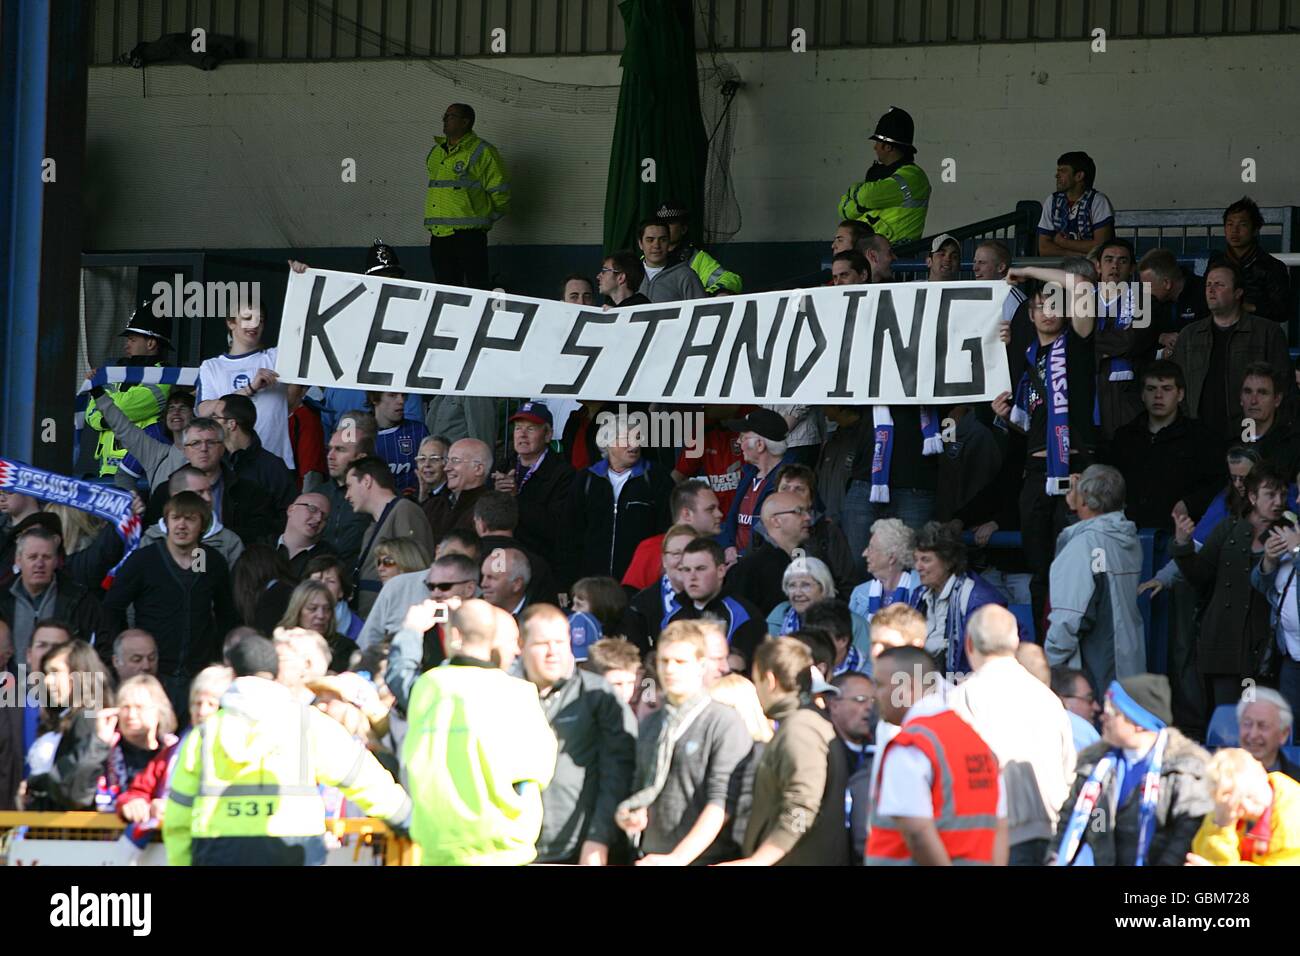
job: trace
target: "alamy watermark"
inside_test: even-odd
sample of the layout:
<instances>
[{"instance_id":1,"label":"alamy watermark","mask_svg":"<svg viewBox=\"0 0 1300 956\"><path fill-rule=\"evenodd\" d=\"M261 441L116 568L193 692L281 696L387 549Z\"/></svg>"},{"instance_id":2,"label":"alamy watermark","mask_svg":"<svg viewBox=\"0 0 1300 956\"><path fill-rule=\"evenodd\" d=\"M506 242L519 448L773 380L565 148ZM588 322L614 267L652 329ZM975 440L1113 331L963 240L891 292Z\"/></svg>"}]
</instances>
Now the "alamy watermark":
<instances>
[{"instance_id":1,"label":"alamy watermark","mask_svg":"<svg viewBox=\"0 0 1300 956\"><path fill-rule=\"evenodd\" d=\"M682 448L686 458L697 459L703 455L704 415L702 411L667 410L641 411L629 411L627 404L619 404L617 411L601 411L596 417L598 446L603 448L612 445L643 448Z\"/></svg>"},{"instance_id":2,"label":"alamy watermark","mask_svg":"<svg viewBox=\"0 0 1300 956\"><path fill-rule=\"evenodd\" d=\"M152 313L159 318L183 318L224 317L235 315L238 310L245 307L260 313L260 282L209 282L185 281L183 274L175 273L171 282L159 281L152 286Z\"/></svg>"}]
</instances>

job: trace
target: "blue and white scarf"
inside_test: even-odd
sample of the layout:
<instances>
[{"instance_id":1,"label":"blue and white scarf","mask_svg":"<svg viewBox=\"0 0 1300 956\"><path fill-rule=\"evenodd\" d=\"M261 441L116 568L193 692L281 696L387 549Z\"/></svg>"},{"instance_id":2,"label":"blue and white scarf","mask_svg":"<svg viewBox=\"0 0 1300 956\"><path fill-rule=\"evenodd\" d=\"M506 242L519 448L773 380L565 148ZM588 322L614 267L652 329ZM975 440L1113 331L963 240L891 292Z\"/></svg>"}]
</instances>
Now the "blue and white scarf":
<instances>
[{"instance_id":1,"label":"blue and white scarf","mask_svg":"<svg viewBox=\"0 0 1300 956\"><path fill-rule=\"evenodd\" d=\"M863 657L856 647L850 644L846 657L841 663L833 668L832 678L845 673L866 673L864 666L865 662Z\"/></svg>"},{"instance_id":2,"label":"blue and white scarf","mask_svg":"<svg viewBox=\"0 0 1300 956\"><path fill-rule=\"evenodd\" d=\"M1102 301L1100 287L1097 292L1097 331L1110 330L1125 331L1133 327L1133 322L1139 311L1135 297L1136 292L1134 284L1126 282L1118 297L1109 303ZM1121 356L1114 356L1106 359L1106 369L1109 381L1133 381L1135 377L1133 365L1128 359Z\"/></svg>"},{"instance_id":3,"label":"blue and white scarf","mask_svg":"<svg viewBox=\"0 0 1300 956\"><path fill-rule=\"evenodd\" d=\"M681 608L677 601L677 596L667 575L666 574L661 577L661 597L664 614L664 620L667 620Z\"/></svg>"},{"instance_id":4,"label":"blue and white scarf","mask_svg":"<svg viewBox=\"0 0 1300 956\"><path fill-rule=\"evenodd\" d=\"M1046 434L1047 468L1046 491L1048 495L1066 495L1069 476L1070 438L1069 413L1069 392L1067 368L1067 349L1068 333L1063 333L1048 346L1046 392L1040 399L1046 403L1047 420ZM1011 414L1011 422L1023 431L1029 432L1031 420L1029 406L1033 389L1032 380L1037 374L1041 345L1036 340L1026 351L1027 367L1016 389L1015 402Z\"/></svg>"},{"instance_id":5,"label":"blue and white scarf","mask_svg":"<svg viewBox=\"0 0 1300 956\"><path fill-rule=\"evenodd\" d=\"M801 619L799 615L792 606L788 606L783 618L781 628L781 634L786 635L795 633L801 630Z\"/></svg>"},{"instance_id":6,"label":"blue and white scarf","mask_svg":"<svg viewBox=\"0 0 1300 956\"><path fill-rule=\"evenodd\" d=\"M870 501L878 503L888 503L890 499L889 478L891 469L894 428L889 405L873 406L873 422L874 444L872 461ZM920 412L920 422L923 439L922 454L929 457L943 452L943 442L936 413L932 407L921 407Z\"/></svg>"},{"instance_id":7,"label":"blue and white scarf","mask_svg":"<svg viewBox=\"0 0 1300 956\"><path fill-rule=\"evenodd\" d=\"M0 489L85 511L112 522L125 545L124 557L109 572L102 585L107 590L117 571L136 548L141 540L141 521L133 512L133 497L130 492L111 486L79 480L42 470L8 458L0 458Z\"/></svg>"},{"instance_id":8,"label":"blue and white scarf","mask_svg":"<svg viewBox=\"0 0 1300 956\"><path fill-rule=\"evenodd\" d=\"M883 591L883 584L878 578L867 582L866 603L866 611L864 615L868 620L883 607L896 603L908 604L913 593L921 585L916 570L908 570L901 575L897 585L886 600Z\"/></svg>"},{"instance_id":9,"label":"blue and white scarf","mask_svg":"<svg viewBox=\"0 0 1300 956\"><path fill-rule=\"evenodd\" d=\"M1057 853L1056 866L1092 865L1092 853L1080 854L1084 833L1092 820L1092 815L1104 791L1108 777L1114 772L1122 772L1124 760L1122 749L1112 749L1099 760L1081 789L1072 812ZM1134 865L1144 866L1157 823L1156 816L1159 799L1164 754L1170 733L1164 728L1159 734L1146 761L1146 769L1139 785L1141 790L1140 800L1138 845Z\"/></svg>"},{"instance_id":10,"label":"blue and white scarf","mask_svg":"<svg viewBox=\"0 0 1300 956\"><path fill-rule=\"evenodd\" d=\"M1058 232L1064 233L1067 238L1075 240L1087 240L1093 238L1094 227L1091 216L1095 190L1088 187L1073 208L1073 215L1071 215L1071 206L1066 192L1053 192L1051 207L1051 222Z\"/></svg>"},{"instance_id":11,"label":"blue and white scarf","mask_svg":"<svg viewBox=\"0 0 1300 956\"><path fill-rule=\"evenodd\" d=\"M85 413L90 401L89 394L92 388L112 384L153 384L192 387L198 383L199 367L119 366L109 366L98 369L94 377L85 379L78 391L74 403L75 414L74 421L76 448L80 447L81 433L85 423Z\"/></svg>"}]
</instances>

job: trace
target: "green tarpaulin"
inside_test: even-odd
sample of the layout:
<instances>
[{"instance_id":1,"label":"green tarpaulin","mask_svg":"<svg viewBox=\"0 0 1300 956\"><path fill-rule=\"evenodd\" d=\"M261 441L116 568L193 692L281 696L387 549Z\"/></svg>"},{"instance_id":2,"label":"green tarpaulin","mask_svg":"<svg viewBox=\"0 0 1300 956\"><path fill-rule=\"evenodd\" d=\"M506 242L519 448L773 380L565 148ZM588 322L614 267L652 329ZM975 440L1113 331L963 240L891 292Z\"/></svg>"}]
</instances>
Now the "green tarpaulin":
<instances>
[{"instance_id":1,"label":"green tarpaulin","mask_svg":"<svg viewBox=\"0 0 1300 956\"><path fill-rule=\"evenodd\" d=\"M634 248L637 222L652 215L660 202L673 198L689 204L697 237L703 217L704 174L707 156L707 138L700 109L691 0L624 0L618 5L626 27L626 44L621 60L623 75L607 184L604 225L604 252Z\"/></svg>"}]
</instances>

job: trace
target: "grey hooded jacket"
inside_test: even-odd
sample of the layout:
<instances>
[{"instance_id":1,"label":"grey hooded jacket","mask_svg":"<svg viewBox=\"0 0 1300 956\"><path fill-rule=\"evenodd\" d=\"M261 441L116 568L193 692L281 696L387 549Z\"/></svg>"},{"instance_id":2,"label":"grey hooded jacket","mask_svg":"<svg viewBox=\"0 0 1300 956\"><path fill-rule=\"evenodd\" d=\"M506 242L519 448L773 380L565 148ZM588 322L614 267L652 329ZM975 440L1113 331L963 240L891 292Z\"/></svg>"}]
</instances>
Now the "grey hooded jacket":
<instances>
[{"instance_id":1,"label":"grey hooded jacket","mask_svg":"<svg viewBox=\"0 0 1300 956\"><path fill-rule=\"evenodd\" d=\"M680 261L666 267L652 279L648 278L644 281L638 291L653 303L663 303L706 298L707 294L698 276L691 268L688 262Z\"/></svg>"},{"instance_id":2,"label":"grey hooded jacket","mask_svg":"<svg viewBox=\"0 0 1300 956\"><path fill-rule=\"evenodd\" d=\"M1145 634L1136 604L1143 559L1135 525L1118 511L1086 519L1064 529L1057 540L1057 553L1050 570L1050 615L1044 650L1050 664L1083 667L1095 687L1106 688L1113 679L1146 672Z\"/></svg>"}]
</instances>

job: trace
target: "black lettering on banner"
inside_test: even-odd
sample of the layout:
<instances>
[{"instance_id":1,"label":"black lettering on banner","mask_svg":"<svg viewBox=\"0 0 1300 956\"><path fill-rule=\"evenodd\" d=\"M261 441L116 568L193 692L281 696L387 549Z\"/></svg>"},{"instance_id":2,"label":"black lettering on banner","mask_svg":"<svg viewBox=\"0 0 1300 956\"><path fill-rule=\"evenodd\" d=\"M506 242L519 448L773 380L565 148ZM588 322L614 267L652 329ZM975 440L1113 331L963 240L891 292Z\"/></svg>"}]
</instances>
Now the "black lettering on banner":
<instances>
[{"instance_id":1,"label":"black lettering on banner","mask_svg":"<svg viewBox=\"0 0 1300 956\"><path fill-rule=\"evenodd\" d=\"M727 329L727 323L735 303L724 300L694 307L689 326L663 394L667 397L673 394L686 361L692 357L705 357L705 363L694 392L694 397L703 397ZM715 316L718 320L713 339L706 344L698 345L693 342L701 317Z\"/></svg>"},{"instance_id":2,"label":"black lettering on banner","mask_svg":"<svg viewBox=\"0 0 1300 956\"><path fill-rule=\"evenodd\" d=\"M472 296L453 292L439 291L435 293L429 314L423 329L422 336L406 378L406 387L413 389L418 388L439 389L443 388L443 379L439 377L426 377L421 375L420 371L428 354L434 350L454 351L458 340L453 336L441 336L437 334L437 326L440 320L443 307L447 305L459 307L468 306L472 301Z\"/></svg>"},{"instance_id":3,"label":"black lettering on banner","mask_svg":"<svg viewBox=\"0 0 1300 956\"><path fill-rule=\"evenodd\" d=\"M987 288L967 288L963 289L942 289L941 294L937 332L938 350L936 360L934 392L935 397L960 397L983 394L985 387L985 373L981 337L963 339L960 348L969 353L972 361L972 380L968 382L949 382L946 377L946 366L949 344L949 327L952 301L992 301L992 290Z\"/></svg>"},{"instance_id":4,"label":"black lettering on banner","mask_svg":"<svg viewBox=\"0 0 1300 956\"><path fill-rule=\"evenodd\" d=\"M916 393L920 336L927 293L926 289L917 289L914 294L913 318L908 342L904 344L894 304L894 291L882 290L878 299L872 341L872 354L868 390L869 397L878 399L884 350L884 339L887 332L891 338L891 350L906 397L915 397Z\"/></svg>"},{"instance_id":5,"label":"black lettering on banner","mask_svg":"<svg viewBox=\"0 0 1300 956\"><path fill-rule=\"evenodd\" d=\"M816 312L812 297L804 294L800 300L806 304L806 309L799 309L796 314L794 324L786 351L786 358L781 393L783 399L792 396L809 374L826 350L826 339ZM814 339L814 349L798 370L793 366L805 325L807 325Z\"/></svg>"},{"instance_id":6,"label":"black lettering on banner","mask_svg":"<svg viewBox=\"0 0 1300 956\"><path fill-rule=\"evenodd\" d=\"M681 313L681 307L635 311L630 314L629 321L646 323L647 328L638 347L635 351L627 371L617 391L619 397L626 395L632 384L653 338L659 324L665 320L679 318Z\"/></svg>"},{"instance_id":7,"label":"black lettering on banner","mask_svg":"<svg viewBox=\"0 0 1300 956\"><path fill-rule=\"evenodd\" d=\"M328 277L317 275L314 279L306 312L298 375L301 379L308 376L313 340L318 340L331 372L336 381L343 376L343 371L324 326L364 293L366 288L365 283L359 283L324 312L320 312L321 296Z\"/></svg>"},{"instance_id":8,"label":"black lettering on banner","mask_svg":"<svg viewBox=\"0 0 1300 956\"><path fill-rule=\"evenodd\" d=\"M844 293L847 299L835 389L827 393L827 398L853 398L853 392L849 390L847 381L852 354L853 342L860 301L870 293L864 290Z\"/></svg>"},{"instance_id":9,"label":"black lettering on banner","mask_svg":"<svg viewBox=\"0 0 1300 956\"><path fill-rule=\"evenodd\" d=\"M758 303L753 300L745 302L745 313L738 332L733 342L732 349L720 394L724 398L730 396L742 347L746 351L749 374L757 398L766 397L767 384L776 341L782 325L789 297L783 297L778 300L774 320L767 337L765 352L757 353L758 319Z\"/></svg>"},{"instance_id":10,"label":"black lettering on banner","mask_svg":"<svg viewBox=\"0 0 1300 956\"><path fill-rule=\"evenodd\" d=\"M390 373L372 371L371 364L378 344L404 345L408 337L408 333L384 328L383 323L389 301L393 298L411 300L420 298L420 290L402 286L392 285L385 283L379 289L375 311L356 380L361 384L386 386L391 384L394 376Z\"/></svg>"},{"instance_id":11,"label":"black lettering on banner","mask_svg":"<svg viewBox=\"0 0 1300 956\"><path fill-rule=\"evenodd\" d=\"M513 352L521 352L539 304L535 303L513 302L509 300L499 301L494 295L485 301L481 317L456 386L457 390L463 390L471 377L476 366L480 354L485 349ZM522 316L515 336L511 338L488 335L494 316L500 312L513 312Z\"/></svg>"},{"instance_id":12,"label":"black lettering on banner","mask_svg":"<svg viewBox=\"0 0 1300 956\"><path fill-rule=\"evenodd\" d=\"M585 310L580 312L561 351L562 355L587 358L575 381L571 385L549 384L542 387L541 394L578 395L584 386L602 350L602 346L578 346L578 340L586 324L611 324L617 321L617 312L594 312Z\"/></svg>"}]
</instances>

